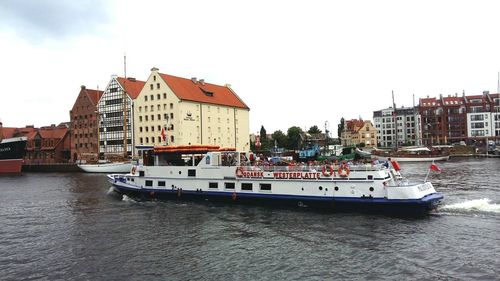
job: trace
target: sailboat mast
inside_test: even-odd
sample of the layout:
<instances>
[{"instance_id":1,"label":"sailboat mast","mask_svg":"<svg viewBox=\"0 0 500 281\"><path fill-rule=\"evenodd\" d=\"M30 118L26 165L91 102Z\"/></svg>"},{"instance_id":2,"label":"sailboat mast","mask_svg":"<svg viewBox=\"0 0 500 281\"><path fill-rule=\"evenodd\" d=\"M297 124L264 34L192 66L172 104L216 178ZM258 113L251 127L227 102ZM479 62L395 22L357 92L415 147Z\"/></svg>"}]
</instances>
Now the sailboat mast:
<instances>
[{"instance_id":1,"label":"sailboat mast","mask_svg":"<svg viewBox=\"0 0 500 281\"><path fill-rule=\"evenodd\" d=\"M126 70L126 56L124 53L124 78L125 76L124 84L124 88L122 92L123 112L123 141L124 155L125 161L128 157L127 148L128 147L127 140L127 127L128 129L127 122L127 116L128 106L126 89L127 89L125 85L127 83Z\"/></svg>"},{"instance_id":2,"label":"sailboat mast","mask_svg":"<svg viewBox=\"0 0 500 281\"><path fill-rule=\"evenodd\" d=\"M397 123L397 118L396 105L394 99L394 91L392 91L393 111L394 109L393 113L395 129L395 147L396 151L398 147L398 140Z\"/></svg>"}]
</instances>

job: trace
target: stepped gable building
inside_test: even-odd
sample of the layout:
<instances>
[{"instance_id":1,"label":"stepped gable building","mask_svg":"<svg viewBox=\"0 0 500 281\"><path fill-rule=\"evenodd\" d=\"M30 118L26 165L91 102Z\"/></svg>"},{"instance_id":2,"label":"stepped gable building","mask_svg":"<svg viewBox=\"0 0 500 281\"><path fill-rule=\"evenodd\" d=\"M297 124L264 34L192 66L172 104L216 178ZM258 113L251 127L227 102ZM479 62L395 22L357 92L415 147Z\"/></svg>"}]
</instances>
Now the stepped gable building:
<instances>
[{"instance_id":1,"label":"stepped gable building","mask_svg":"<svg viewBox=\"0 0 500 281\"><path fill-rule=\"evenodd\" d=\"M373 119L375 128L377 129L377 142L380 147L396 147L396 138L399 146L404 144L417 145L421 145L421 135L420 126L421 120L417 109L412 107L408 108L402 107L395 110L391 107L377 111L374 111ZM396 123L394 118L398 121ZM396 130L397 132L397 139L396 136Z\"/></svg>"},{"instance_id":2,"label":"stepped gable building","mask_svg":"<svg viewBox=\"0 0 500 281\"><path fill-rule=\"evenodd\" d=\"M347 146L354 146L358 145L362 143L367 147L377 147L377 130L373 125L371 121L367 120L357 119L353 119L345 121L345 126L344 130L341 134L341 141L342 145Z\"/></svg>"},{"instance_id":3,"label":"stepped gable building","mask_svg":"<svg viewBox=\"0 0 500 281\"><path fill-rule=\"evenodd\" d=\"M99 140L99 159L122 160L132 156L134 144L134 134L132 121L134 120L132 106L133 102L137 97L145 85L144 81L137 80L131 77L125 78L113 75L97 105L99 116L99 132L98 136Z\"/></svg>"},{"instance_id":4,"label":"stepped gable building","mask_svg":"<svg viewBox=\"0 0 500 281\"><path fill-rule=\"evenodd\" d=\"M202 79L192 78L188 79L160 73L157 68L152 68L151 73L145 85L134 104L134 117L135 143L139 146L151 147L157 145L178 145L201 144L219 145L223 147L234 147L239 150L248 151L250 147L249 142L249 108L237 94L228 85L222 86L206 82Z\"/></svg>"},{"instance_id":5,"label":"stepped gable building","mask_svg":"<svg viewBox=\"0 0 500 281\"><path fill-rule=\"evenodd\" d=\"M442 95L438 98L420 98L418 109L421 115L422 123L421 125L423 145L434 145L456 143L463 141L470 144L488 139L500 143L500 99L499 94L490 94L485 91L482 95L458 96L459 95L443 97Z\"/></svg>"},{"instance_id":6,"label":"stepped gable building","mask_svg":"<svg viewBox=\"0 0 500 281\"><path fill-rule=\"evenodd\" d=\"M80 91L70 112L71 144L71 160L74 161L80 160L86 162L94 162L98 160L98 116L97 106L98 102L103 95L103 91L88 89L82 85Z\"/></svg>"}]
</instances>

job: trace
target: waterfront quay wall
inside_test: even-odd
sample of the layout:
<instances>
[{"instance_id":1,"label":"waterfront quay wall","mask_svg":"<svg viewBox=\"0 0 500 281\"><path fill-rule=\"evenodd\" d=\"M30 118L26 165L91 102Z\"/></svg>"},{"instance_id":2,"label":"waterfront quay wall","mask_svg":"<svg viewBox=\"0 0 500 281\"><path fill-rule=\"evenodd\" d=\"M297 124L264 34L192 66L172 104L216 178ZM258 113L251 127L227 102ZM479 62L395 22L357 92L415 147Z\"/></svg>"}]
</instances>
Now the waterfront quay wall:
<instances>
[{"instance_id":1,"label":"waterfront quay wall","mask_svg":"<svg viewBox=\"0 0 500 281\"><path fill-rule=\"evenodd\" d=\"M53 163L49 164L23 164L22 168L22 172L76 172L83 172L76 164L72 163Z\"/></svg>"}]
</instances>

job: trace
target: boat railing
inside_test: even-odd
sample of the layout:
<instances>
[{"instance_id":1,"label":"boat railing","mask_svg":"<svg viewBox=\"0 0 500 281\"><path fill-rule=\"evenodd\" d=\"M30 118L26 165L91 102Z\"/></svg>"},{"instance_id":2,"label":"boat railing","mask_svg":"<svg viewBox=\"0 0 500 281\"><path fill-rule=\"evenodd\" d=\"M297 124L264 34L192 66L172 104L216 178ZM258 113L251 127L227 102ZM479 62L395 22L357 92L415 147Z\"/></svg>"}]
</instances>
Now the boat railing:
<instances>
[{"instance_id":1,"label":"boat railing","mask_svg":"<svg viewBox=\"0 0 500 281\"><path fill-rule=\"evenodd\" d=\"M341 166L333 164L334 165L304 165L284 166L262 165L244 165L240 166L246 171L253 171L276 172L321 172L330 168L337 172ZM353 165L348 165L349 171L377 171L386 168L381 164L357 164Z\"/></svg>"}]
</instances>

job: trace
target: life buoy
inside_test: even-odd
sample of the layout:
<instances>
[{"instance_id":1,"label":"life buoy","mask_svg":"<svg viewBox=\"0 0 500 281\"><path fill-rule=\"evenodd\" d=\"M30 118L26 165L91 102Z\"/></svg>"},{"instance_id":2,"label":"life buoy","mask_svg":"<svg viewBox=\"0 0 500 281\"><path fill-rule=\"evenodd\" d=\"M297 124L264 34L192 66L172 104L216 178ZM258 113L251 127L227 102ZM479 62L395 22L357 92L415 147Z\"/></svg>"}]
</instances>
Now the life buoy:
<instances>
[{"instance_id":1,"label":"life buoy","mask_svg":"<svg viewBox=\"0 0 500 281\"><path fill-rule=\"evenodd\" d=\"M136 171L136 166L133 166L131 170L131 174L134 175L135 175Z\"/></svg>"},{"instance_id":2,"label":"life buoy","mask_svg":"<svg viewBox=\"0 0 500 281\"><path fill-rule=\"evenodd\" d=\"M349 167L345 164L341 164L338 169L338 172L339 176L343 177L347 177L349 175L350 171Z\"/></svg>"},{"instance_id":3,"label":"life buoy","mask_svg":"<svg viewBox=\"0 0 500 281\"><path fill-rule=\"evenodd\" d=\"M243 168L241 167L237 167L236 172L236 176L239 177L243 177Z\"/></svg>"},{"instance_id":4,"label":"life buoy","mask_svg":"<svg viewBox=\"0 0 500 281\"><path fill-rule=\"evenodd\" d=\"M333 175L334 175L334 169L332 165L324 165L322 168L322 173L325 177L329 177Z\"/></svg>"}]
</instances>

